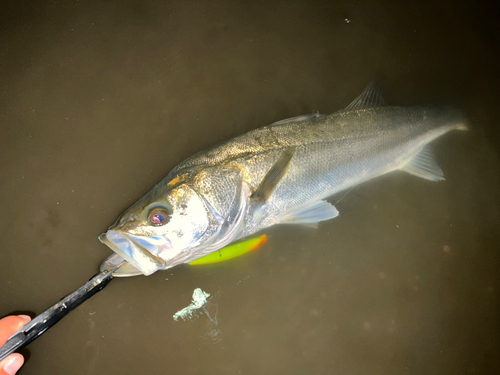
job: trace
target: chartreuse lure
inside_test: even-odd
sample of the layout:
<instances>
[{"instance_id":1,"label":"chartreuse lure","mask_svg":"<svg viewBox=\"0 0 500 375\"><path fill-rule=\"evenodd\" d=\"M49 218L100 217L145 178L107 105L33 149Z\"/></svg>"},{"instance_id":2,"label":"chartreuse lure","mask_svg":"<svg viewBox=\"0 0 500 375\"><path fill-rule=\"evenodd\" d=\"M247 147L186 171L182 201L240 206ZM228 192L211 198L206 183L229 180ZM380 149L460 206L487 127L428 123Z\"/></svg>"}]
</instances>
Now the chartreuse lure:
<instances>
[{"instance_id":1,"label":"chartreuse lure","mask_svg":"<svg viewBox=\"0 0 500 375\"><path fill-rule=\"evenodd\" d=\"M267 240L267 236L265 234L258 237L253 238L240 242L235 243L225 247L221 249L189 263L191 265L200 265L216 263L221 262L235 258L254 250L258 248L264 244Z\"/></svg>"}]
</instances>

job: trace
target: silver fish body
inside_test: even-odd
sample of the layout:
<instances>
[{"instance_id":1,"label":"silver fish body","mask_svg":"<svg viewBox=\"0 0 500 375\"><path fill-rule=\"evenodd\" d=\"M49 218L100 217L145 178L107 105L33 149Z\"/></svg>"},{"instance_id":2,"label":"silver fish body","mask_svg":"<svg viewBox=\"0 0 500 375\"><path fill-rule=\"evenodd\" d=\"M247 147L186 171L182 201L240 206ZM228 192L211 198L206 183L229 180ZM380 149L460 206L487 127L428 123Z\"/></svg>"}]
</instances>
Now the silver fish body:
<instances>
[{"instance_id":1,"label":"silver fish body","mask_svg":"<svg viewBox=\"0 0 500 375\"><path fill-rule=\"evenodd\" d=\"M279 223L312 223L333 218L339 214L334 207L323 200L331 195L391 171L402 169L418 176L432 180L444 179L427 144L452 129L466 129L465 120L456 109L448 107L387 107L376 86L372 84L345 110L328 115L310 115L282 121L249 132L194 155L177 166L152 190L122 215L114 226L100 239L116 252L102 267L109 268L126 259L130 266L124 268L123 275L148 274L194 260L223 247L233 241ZM151 224L147 218L156 202L167 202L166 215L171 216L171 221L159 227ZM255 198L266 180L272 181L264 200ZM185 221L178 221L170 231L164 228L173 224L175 215L184 215ZM178 200L186 198L187 191L198 198L179 204ZM268 175L273 168L280 169L279 180ZM133 251L124 250L123 240ZM194 216L203 216L207 219L202 222ZM189 210L189 202L198 209Z\"/></svg>"}]
</instances>

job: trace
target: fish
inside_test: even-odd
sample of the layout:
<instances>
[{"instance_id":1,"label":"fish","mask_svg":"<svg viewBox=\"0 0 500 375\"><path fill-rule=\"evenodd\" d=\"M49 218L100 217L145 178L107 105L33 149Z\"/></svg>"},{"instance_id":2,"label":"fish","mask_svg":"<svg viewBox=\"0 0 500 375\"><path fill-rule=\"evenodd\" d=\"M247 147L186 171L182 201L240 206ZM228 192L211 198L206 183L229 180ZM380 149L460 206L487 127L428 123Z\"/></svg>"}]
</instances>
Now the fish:
<instances>
[{"instance_id":1,"label":"fish","mask_svg":"<svg viewBox=\"0 0 500 375\"><path fill-rule=\"evenodd\" d=\"M161 181L120 216L98 239L115 252L101 264L101 270L109 270L122 265L114 276L150 275L155 272L195 261L232 243L277 224L313 225L337 217L340 212L326 198L379 176L398 170L432 181L445 179L430 145L433 140L453 130L468 130L467 120L460 110L451 106L391 106L387 105L377 84L373 80L356 99L343 109L327 115L313 113L279 121L228 140L194 155L178 165Z\"/></svg>"}]
</instances>

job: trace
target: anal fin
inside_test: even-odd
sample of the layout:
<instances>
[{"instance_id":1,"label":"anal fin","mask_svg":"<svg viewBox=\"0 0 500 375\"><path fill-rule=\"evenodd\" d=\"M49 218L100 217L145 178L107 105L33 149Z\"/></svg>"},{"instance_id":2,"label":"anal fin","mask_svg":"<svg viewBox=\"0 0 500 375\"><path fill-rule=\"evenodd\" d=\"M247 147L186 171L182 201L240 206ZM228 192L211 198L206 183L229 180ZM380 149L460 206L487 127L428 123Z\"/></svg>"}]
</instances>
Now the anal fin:
<instances>
[{"instance_id":1,"label":"anal fin","mask_svg":"<svg viewBox=\"0 0 500 375\"><path fill-rule=\"evenodd\" d=\"M403 170L418 177L434 181L445 180L443 172L436 162L434 154L428 145L425 145L404 167L400 168Z\"/></svg>"},{"instance_id":2,"label":"anal fin","mask_svg":"<svg viewBox=\"0 0 500 375\"><path fill-rule=\"evenodd\" d=\"M331 204L323 200L319 201L316 201L309 204L287 212L282 216L279 222L281 224L312 224L331 219L339 215L338 210Z\"/></svg>"}]
</instances>

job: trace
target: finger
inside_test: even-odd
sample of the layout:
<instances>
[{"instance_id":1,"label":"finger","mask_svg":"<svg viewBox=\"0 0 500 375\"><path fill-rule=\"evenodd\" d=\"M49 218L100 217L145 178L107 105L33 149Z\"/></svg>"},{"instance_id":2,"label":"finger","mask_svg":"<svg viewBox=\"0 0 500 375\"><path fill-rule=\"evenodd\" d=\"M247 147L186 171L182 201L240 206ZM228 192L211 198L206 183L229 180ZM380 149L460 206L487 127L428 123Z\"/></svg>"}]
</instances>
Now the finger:
<instances>
[{"instance_id":1,"label":"finger","mask_svg":"<svg viewBox=\"0 0 500 375\"><path fill-rule=\"evenodd\" d=\"M32 319L28 316L24 315L19 316L8 316L0 320L0 347L4 344L10 336L11 336Z\"/></svg>"},{"instance_id":2,"label":"finger","mask_svg":"<svg viewBox=\"0 0 500 375\"><path fill-rule=\"evenodd\" d=\"M2 361L0 363L0 375L14 375L24 363L24 359L22 355L16 353L9 356Z\"/></svg>"}]
</instances>

